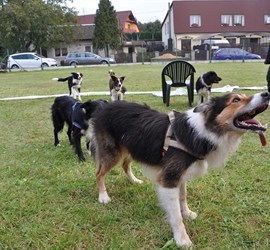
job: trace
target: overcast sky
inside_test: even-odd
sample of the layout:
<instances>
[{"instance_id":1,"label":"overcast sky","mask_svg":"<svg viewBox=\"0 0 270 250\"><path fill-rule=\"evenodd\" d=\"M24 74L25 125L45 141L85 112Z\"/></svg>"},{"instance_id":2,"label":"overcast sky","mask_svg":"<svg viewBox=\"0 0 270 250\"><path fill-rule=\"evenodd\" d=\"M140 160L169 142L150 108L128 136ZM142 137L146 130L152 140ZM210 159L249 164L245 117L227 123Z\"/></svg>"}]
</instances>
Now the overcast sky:
<instances>
[{"instance_id":1,"label":"overcast sky","mask_svg":"<svg viewBox=\"0 0 270 250\"><path fill-rule=\"evenodd\" d=\"M143 23L149 22L153 22L158 19L162 22L165 17L168 7L168 3L172 1L164 0L111 0L111 3L116 11L122 11L131 10L133 14L137 20ZM99 4L99 0L73 0L73 3L68 4L69 7L74 7L76 11L78 11L80 15L91 14L95 14Z\"/></svg>"}]
</instances>

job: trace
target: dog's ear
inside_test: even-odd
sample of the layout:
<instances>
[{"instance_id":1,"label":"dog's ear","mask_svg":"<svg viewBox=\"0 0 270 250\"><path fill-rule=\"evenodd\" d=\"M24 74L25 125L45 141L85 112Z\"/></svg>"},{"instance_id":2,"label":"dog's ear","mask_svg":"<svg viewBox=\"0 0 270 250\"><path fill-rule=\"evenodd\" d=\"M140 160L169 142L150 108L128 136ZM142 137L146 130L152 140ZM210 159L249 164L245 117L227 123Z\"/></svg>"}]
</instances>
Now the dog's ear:
<instances>
[{"instance_id":1,"label":"dog's ear","mask_svg":"<svg viewBox=\"0 0 270 250\"><path fill-rule=\"evenodd\" d=\"M195 107L193 110L194 113L206 113L210 111L212 106L210 102L205 102L207 103L203 103Z\"/></svg>"},{"instance_id":2,"label":"dog's ear","mask_svg":"<svg viewBox=\"0 0 270 250\"><path fill-rule=\"evenodd\" d=\"M114 75L111 75L111 79L114 81L118 80L116 79L118 78Z\"/></svg>"},{"instance_id":3,"label":"dog's ear","mask_svg":"<svg viewBox=\"0 0 270 250\"><path fill-rule=\"evenodd\" d=\"M123 77L120 77L120 81L123 82L125 78L125 76L121 76Z\"/></svg>"}]
</instances>

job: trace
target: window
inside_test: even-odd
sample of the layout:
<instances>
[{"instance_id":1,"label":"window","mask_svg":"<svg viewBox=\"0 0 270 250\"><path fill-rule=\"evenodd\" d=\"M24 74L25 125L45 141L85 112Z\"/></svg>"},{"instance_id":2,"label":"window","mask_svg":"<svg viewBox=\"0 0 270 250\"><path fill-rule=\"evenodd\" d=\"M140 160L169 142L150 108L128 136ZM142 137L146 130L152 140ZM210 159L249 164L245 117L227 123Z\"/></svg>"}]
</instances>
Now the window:
<instances>
[{"instance_id":1,"label":"window","mask_svg":"<svg viewBox=\"0 0 270 250\"><path fill-rule=\"evenodd\" d=\"M266 24L270 24L270 14L266 15L264 15L264 23Z\"/></svg>"},{"instance_id":2,"label":"window","mask_svg":"<svg viewBox=\"0 0 270 250\"><path fill-rule=\"evenodd\" d=\"M234 25L237 26L244 26L244 15L234 15Z\"/></svg>"},{"instance_id":3,"label":"window","mask_svg":"<svg viewBox=\"0 0 270 250\"><path fill-rule=\"evenodd\" d=\"M201 25L201 16L199 15L191 15L190 18L190 27L200 27Z\"/></svg>"},{"instance_id":4,"label":"window","mask_svg":"<svg viewBox=\"0 0 270 250\"><path fill-rule=\"evenodd\" d=\"M87 52L91 52L91 46L85 46L85 51Z\"/></svg>"},{"instance_id":5,"label":"window","mask_svg":"<svg viewBox=\"0 0 270 250\"><path fill-rule=\"evenodd\" d=\"M221 15L221 25L224 26L232 26L232 15Z\"/></svg>"},{"instance_id":6,"label":"window","mask_svg":"<svg viewBox=\"0 0 270 250\"><path fill-rule=\"evenodd\" d=\"M66 56L68 52L67 49L68 48L55 48L55 57L57 57Z\"/></svg>"}]
</instances>

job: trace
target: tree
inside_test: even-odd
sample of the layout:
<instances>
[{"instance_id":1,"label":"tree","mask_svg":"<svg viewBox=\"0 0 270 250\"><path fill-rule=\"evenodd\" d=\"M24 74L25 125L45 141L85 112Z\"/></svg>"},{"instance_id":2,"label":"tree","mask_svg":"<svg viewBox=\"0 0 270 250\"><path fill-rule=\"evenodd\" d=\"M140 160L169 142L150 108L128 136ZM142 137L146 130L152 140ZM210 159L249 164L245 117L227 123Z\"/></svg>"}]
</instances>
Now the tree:
<instances>
[{"instance_id":1,"label":"tree","mask_svg":"<svg viewBox=\"0 0 270 250\"><path fill-rule=\"evenodd\" d=\"M73 40L73 34L74 24L77 24L76 12L62 4L67 1L60 0L56 1L52 0L45 1L39 0L5 0L7 1L2 0L0 3L2 4L0 10L0 45L12 52L16 51L20 52L27 51L32 51L49 48L63 41L68 42Z\"/></svg>"},{"instance_id":2,"label":"tree","mask_svg":"<svg viewBox=\"0 0 270 250\"><path fill-rule=\"evenodd\" d=\"M95 21L95 26L93 43L95 48L98 49L104 49L105 51L106 56L109 56L109 48L113 49L117 49L119 47L120 43L120 33L117 16L116 17L116 12L111 4L112 3L108 0L100 0L99 5L99 7L96 12Z\"/></svg>"},{"instance_id":3,"label":"tree","mask_svg":"<svg viewBox=\"0 0 270 250\"><path fill-rule=\"evenodd\" d=\"M140 29L140 39L155 40L161 40L161 22L158 20L157 20L153 22L143 23L139 22L138 25Z\"/></svg>"}]
</instances>

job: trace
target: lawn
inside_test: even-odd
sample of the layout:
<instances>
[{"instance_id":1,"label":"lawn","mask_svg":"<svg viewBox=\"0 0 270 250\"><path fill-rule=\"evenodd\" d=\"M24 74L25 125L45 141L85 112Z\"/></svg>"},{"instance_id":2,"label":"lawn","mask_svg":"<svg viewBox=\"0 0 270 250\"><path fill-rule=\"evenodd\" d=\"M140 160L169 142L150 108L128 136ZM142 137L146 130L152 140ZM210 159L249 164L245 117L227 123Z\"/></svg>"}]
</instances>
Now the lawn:
<instances>
[{"instance_id":1,"label":"lawn","mask_svg":"<svg viewBox=\"0 0 270 250\"><path fill-rule=\"evenodd\" d=\"M97 202L98 192L95 179L95 165L88 154L85 164L79 162L68 142L66 131L60 134L61 146L56 148L53 145L53 132L50 117L50 107L55 98L43 98L45 99L0 101L0 163L0 249L128 249L175 249L171 231L164 218L164 214L158 204L154 186L142 173L138 164L134 163L133 167L135 174L145 182L141 185L131 185L120 167L113 169L107 177L108 192L112 199L110 204L102 205ZM270 181L269 146L262 148L257 134L246 134L238 151L229 161L225 169L212 171L204 177L190 182L188 186L190 208L198 213L198 219L185 222L189 234L194 244L194 249L270 249L270 222L269 217L270 191ZM67 84L51 81L52 77L64 77L74 70L84 73L84 84L83 91L108 91L108 66L95 66L27 72L13 72L0 75L0 98L20 96L62 94L67 93ZM226 85L249 86L266 86L265 78L267 67L262 62L242 63L220 62L222 63L194 63L196 78L208 70L215 70L222 78L219 88ZM164 64L146 65L115 65L111 67L118 76L126 75L125 85L129 91L161 91L160 74ZM147 104L156 109L166 112L172 109L183 110L188 108L187 96L171 97L171 107L165 107L160 98L146 93L141 95L126 95L126 100ZM262 123L270 123L270 109L258 116ZM83 100L102 98L109 99L109 96L83 96ZM243 91L247 94L252 94L256 91ZM265 135L270 138L268 130Z\"/></svg>"}]
</instances>

